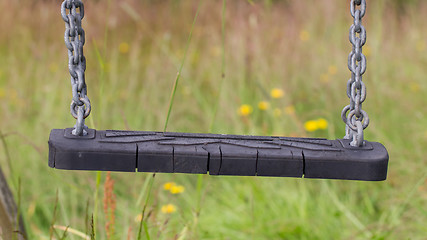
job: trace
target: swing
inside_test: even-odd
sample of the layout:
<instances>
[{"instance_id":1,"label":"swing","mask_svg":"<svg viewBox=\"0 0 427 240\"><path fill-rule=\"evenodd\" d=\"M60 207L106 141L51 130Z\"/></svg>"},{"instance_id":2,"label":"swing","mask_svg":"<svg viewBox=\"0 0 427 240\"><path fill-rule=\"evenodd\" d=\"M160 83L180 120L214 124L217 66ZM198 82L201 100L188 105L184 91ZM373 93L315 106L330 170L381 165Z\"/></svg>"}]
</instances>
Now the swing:
<instances>
[{"instance_id":1,"label":"swing","mask_svg":"<svg viewBox=\"0 0 427 240\"><path fill-rule=\"evenodd\" d=\"M254 136L138 131L96 130L87 128L84 123L91 111L91 107L87 92L84 74L86 66L86 61L82 51L85 40L85 34L81 24L84 14L84 6L81 0L64 0L61 6L61 14L66 26L64 39L68 52L73 98L70 108L72 116L78 120L74 128L52 129L49 139L49 166L56 169L73 170L86 170L138 172L187 173L197 174L284 177L381 181L386 179L389 156L387 150L381 143L364 141L363 131L369 124L368 114L361 108L366 96L366 87L362 80L362 76L366 70L366 59L361 50L366 41L366 31L361 23L366 10L366 0L351 0L351 12L354 22L350 29L350 41L353 47L348 59L348 66L351 72L351 77L347 84L347 94L351 102L343 110L341 116L346 125L346 136L342 139L331 140L315 138L296 138L273 136Z\"/></svg>"}]
</instances>

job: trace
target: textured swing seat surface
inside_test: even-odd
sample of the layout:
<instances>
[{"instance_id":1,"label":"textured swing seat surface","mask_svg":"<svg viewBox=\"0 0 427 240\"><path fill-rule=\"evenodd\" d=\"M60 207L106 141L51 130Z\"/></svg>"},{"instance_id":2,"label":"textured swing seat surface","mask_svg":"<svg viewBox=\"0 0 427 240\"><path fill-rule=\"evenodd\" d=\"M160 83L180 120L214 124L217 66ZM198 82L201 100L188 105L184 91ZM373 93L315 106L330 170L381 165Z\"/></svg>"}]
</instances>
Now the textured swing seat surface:
<instances>
[{"instance_id":1,"label":"textured swing seat surface","mask_svg":"<svg viewBox=\"0 0 427 240\"><path fill-rule=\"evenodd\" d=\"M137 172L184 173L219 175L261 176L354 180L377 181L386 180L389 156L386 149L382 144L375 142L368 142L361 148L350 146L350 140L341 139L333 140L309 138L299 138L210 134L136 131L115 131L111 130L101 131L89 129L87 135L80 138L71 134L72 129L55 129L51 131L49 142L49 167L67 170L87 170Z\"/></svg>"}]
</instances>

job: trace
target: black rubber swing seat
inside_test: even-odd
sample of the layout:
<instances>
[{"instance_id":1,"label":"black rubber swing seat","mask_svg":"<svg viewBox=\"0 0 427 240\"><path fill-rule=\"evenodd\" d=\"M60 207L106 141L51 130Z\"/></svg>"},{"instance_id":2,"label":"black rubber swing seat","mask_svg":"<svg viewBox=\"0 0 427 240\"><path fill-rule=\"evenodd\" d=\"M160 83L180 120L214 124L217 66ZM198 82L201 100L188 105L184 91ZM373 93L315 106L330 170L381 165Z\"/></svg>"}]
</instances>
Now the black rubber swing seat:
<instances>
[{"instance_id":1,"label":"black rubber swing seat","mask_svg":"<svg viewBox=\"0 0 427 240\"><path fill-rule=\"evenodd\" d=\"M220 175L261 176L355 180L376 181L385 180L387 176L388 154L384 146L376 142L368 142L362 147L352 147L349 140L338 139L334 140L307 138L299 138L231 135L134 131L100 131L89 129L86 136L72 136L71 129L55 129L51 131L49 142L49 167L68 170L93 170L106 171L184 173Z\"/></svg>"}]
</instances>

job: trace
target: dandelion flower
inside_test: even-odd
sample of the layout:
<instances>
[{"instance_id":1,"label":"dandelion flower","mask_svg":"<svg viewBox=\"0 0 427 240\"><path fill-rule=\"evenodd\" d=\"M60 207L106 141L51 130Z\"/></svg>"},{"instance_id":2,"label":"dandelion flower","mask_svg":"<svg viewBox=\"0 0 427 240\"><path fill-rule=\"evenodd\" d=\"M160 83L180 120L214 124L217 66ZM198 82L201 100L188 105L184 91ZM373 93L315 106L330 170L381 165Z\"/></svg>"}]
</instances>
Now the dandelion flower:
<instances>
[{"instance_id":1,"label":"dandelion flower","mask_svg":"<svg viewBox=\"0 0 427 240\"><path fill-rule=\"evenodd\" d=\"M130 48L128 43L124 42L122 42L119 46L119 52L123 54L125 54L129 52L129 48Z\"/></svg>"},{"instance_id":2,"label":"dandelion flower","mask_svg":"<svg viewBox=\"0 0 427 240\"><path fill-rule=\"evenodd\" d=\"M266 101L262 101L258 103L258 108L262 111L264 111L268 109L269 107L269 103Z\"/></svg>"},{"instance_id":3,"label":"dandelion flower","mask_svg":"<svg viewBox=\"0 0 427 240\"><path fill-rule=\"evenodd\" d=\"M166 204L168 205L163 205L161 208L161 212L166 214L170 214L176 212L176 210L177 210L175 205L171 204Z\"/></svg>"},{"instance_id":4,"label":"dandelion flower","mask_svg":"<svg viewBox=\"0 0 427 240\"><path fill-rule=\"evenodd\" d=\"M177 186L172 186L170 190L171 193L174 194L179 194L184 192L185 190L184 186L179 185Z\"/></svg>"},{"instance_id":5,"label":"dandelion flower","mask_svg":"<svg viewBox=\"0 0 427 240\"><path fill-rule=\"evenodd\" d=\"M241 105L238 112L239 112L239 115L244 116L249 116L253 111L253 110L252 106L251 106L247 104L242 104L244 105Z\"/></svg>"},{"instance_id":6,"label":"dandelion flower","mask_svg":"<svg viewBox=\"0 0 427 240\"><path fill-rule=\"evenodd\" d=\"M328 121L327 120L323 118L319 118L317 121L317 128L323 130L327 129L328 125Z\"/></svg>"},{"instance_id":7,"label":"dandelion flower","mask_svg":"<svg viewBox=\"0 0 427 240\"><path fill-rule=\"evenodd\" d=\"M310 33L308 31L304 30L302 30L299 35L300 40L303 42L307 42L310 38Z\"/></svg>"},{"instance_id":8,"label":"dandelion flower","mask_svg":"<svg viewBox=\"0 0 427 240\"><path fill-rule=\"evenodd\" d=\"M338 69L337 69L336 65L330 65L328 68L328 72L330 75L334 75L337 74Z\"/></svg>"},{"instance_id":9,"label":"dandelion flower","mask_svg":"<svg viewBox=\"0 0 427 240\"><path fill-rule=\"evenodd\" d=\"M163 185L163 189L168 191L172 189L172 187L176 186L177 185L173 182L168 182Z\"/></svg>"},{"instance_id":10,"label":"dandelion flower","mask_svg":"<svg viewBox=\"0 0 427 240\"><path fill-rule=\"evenodd\" d=\"M320 118L316 120L310 120L306 122L305 121L304 128L309 132L313 132L317 130L324 130L328 128L328 122L327 120L323 118Z\"/></svg>"},{"instance_id":11,"label":"dandelion flower","mask_svg":"<svg viewBox=\"0 0 427 240\"><path fill-rule=\"evenodd\" d=\"M313 120L308 120L310 121L305 122L304 127L306 130L306 131L310 132L314 132L314 131L318 130L318 125L317 121Z\"/></svg>"},{"instance_id":12,"label":"dandelion flower","mask_svg":"<svg viewBox=\"0 0 427 240\"><path fill-rule=\"evenodd\" d=\"M285 107L285 112L287 115L291 115L295 114L295 107L292 105L288 105L290 106Z\"/></svg>"},{"instance_id":13,"label":"dandelion flower","mask_svg":"<svg viewBox=\"0 0 427 240\"><path fill-rule=\"evenodd\" d=\"M270 93L270 94L272 98L277 99L282 98L284 95L284 91L281 89L277 88L273 88Z\"/></svg>"}]
</instances>

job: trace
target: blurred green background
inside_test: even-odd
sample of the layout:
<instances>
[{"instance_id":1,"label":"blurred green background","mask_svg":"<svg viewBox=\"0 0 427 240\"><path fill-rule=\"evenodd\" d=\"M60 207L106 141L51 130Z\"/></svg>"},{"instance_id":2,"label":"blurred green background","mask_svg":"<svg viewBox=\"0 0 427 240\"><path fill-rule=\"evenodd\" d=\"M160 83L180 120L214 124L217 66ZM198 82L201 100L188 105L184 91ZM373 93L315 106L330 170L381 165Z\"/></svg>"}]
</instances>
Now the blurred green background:
<instances>
[{"instance_id":1,"label":"blurred green background","mask_svg":"<svg viewBox=\"0 0 427 240\"><path fill-rule=\"evenodd\" d=\"M365 134L367 140L384 143L390 155L388 181L375 183L367 182L275 178L223 177L171 174L118 173L74 172L50 169L47 165L48 149L47 143L50 129L71 127L75 123L69 112L71 94L66 49L63 40L64 24L59 13L61 1L0 0L0 92L1 130L0 164L18 201L30 239L60 239L67 227L66 239L80 239L95 234L96 239L137 239L141 229L140 239L427 239L427 161L425 156L427 141L427 80L427 3L423 1L384 0L368 1L368 11L363 23L368 31L368 41L363 50L368 59L368 67L364 80L368 88L368 97L364 106L372 121ZM351 49L347 32L352 22L348 1L319 0L255 1L172 0L168 1L104 0L85 2L85 17L83 24L86 34L85 54L87 59L86 79L93 110L87 122L89 127L99 129L164 130L172 90L179 68L183 65L167 130L172 131L338 138L344 136L344 124L340 117L341 110L349 101L346 95L346 83L350 75L347 65L347 57ZM309 124L320 119L321 126L310 129Z\"/></svg>"}]
</instances>

